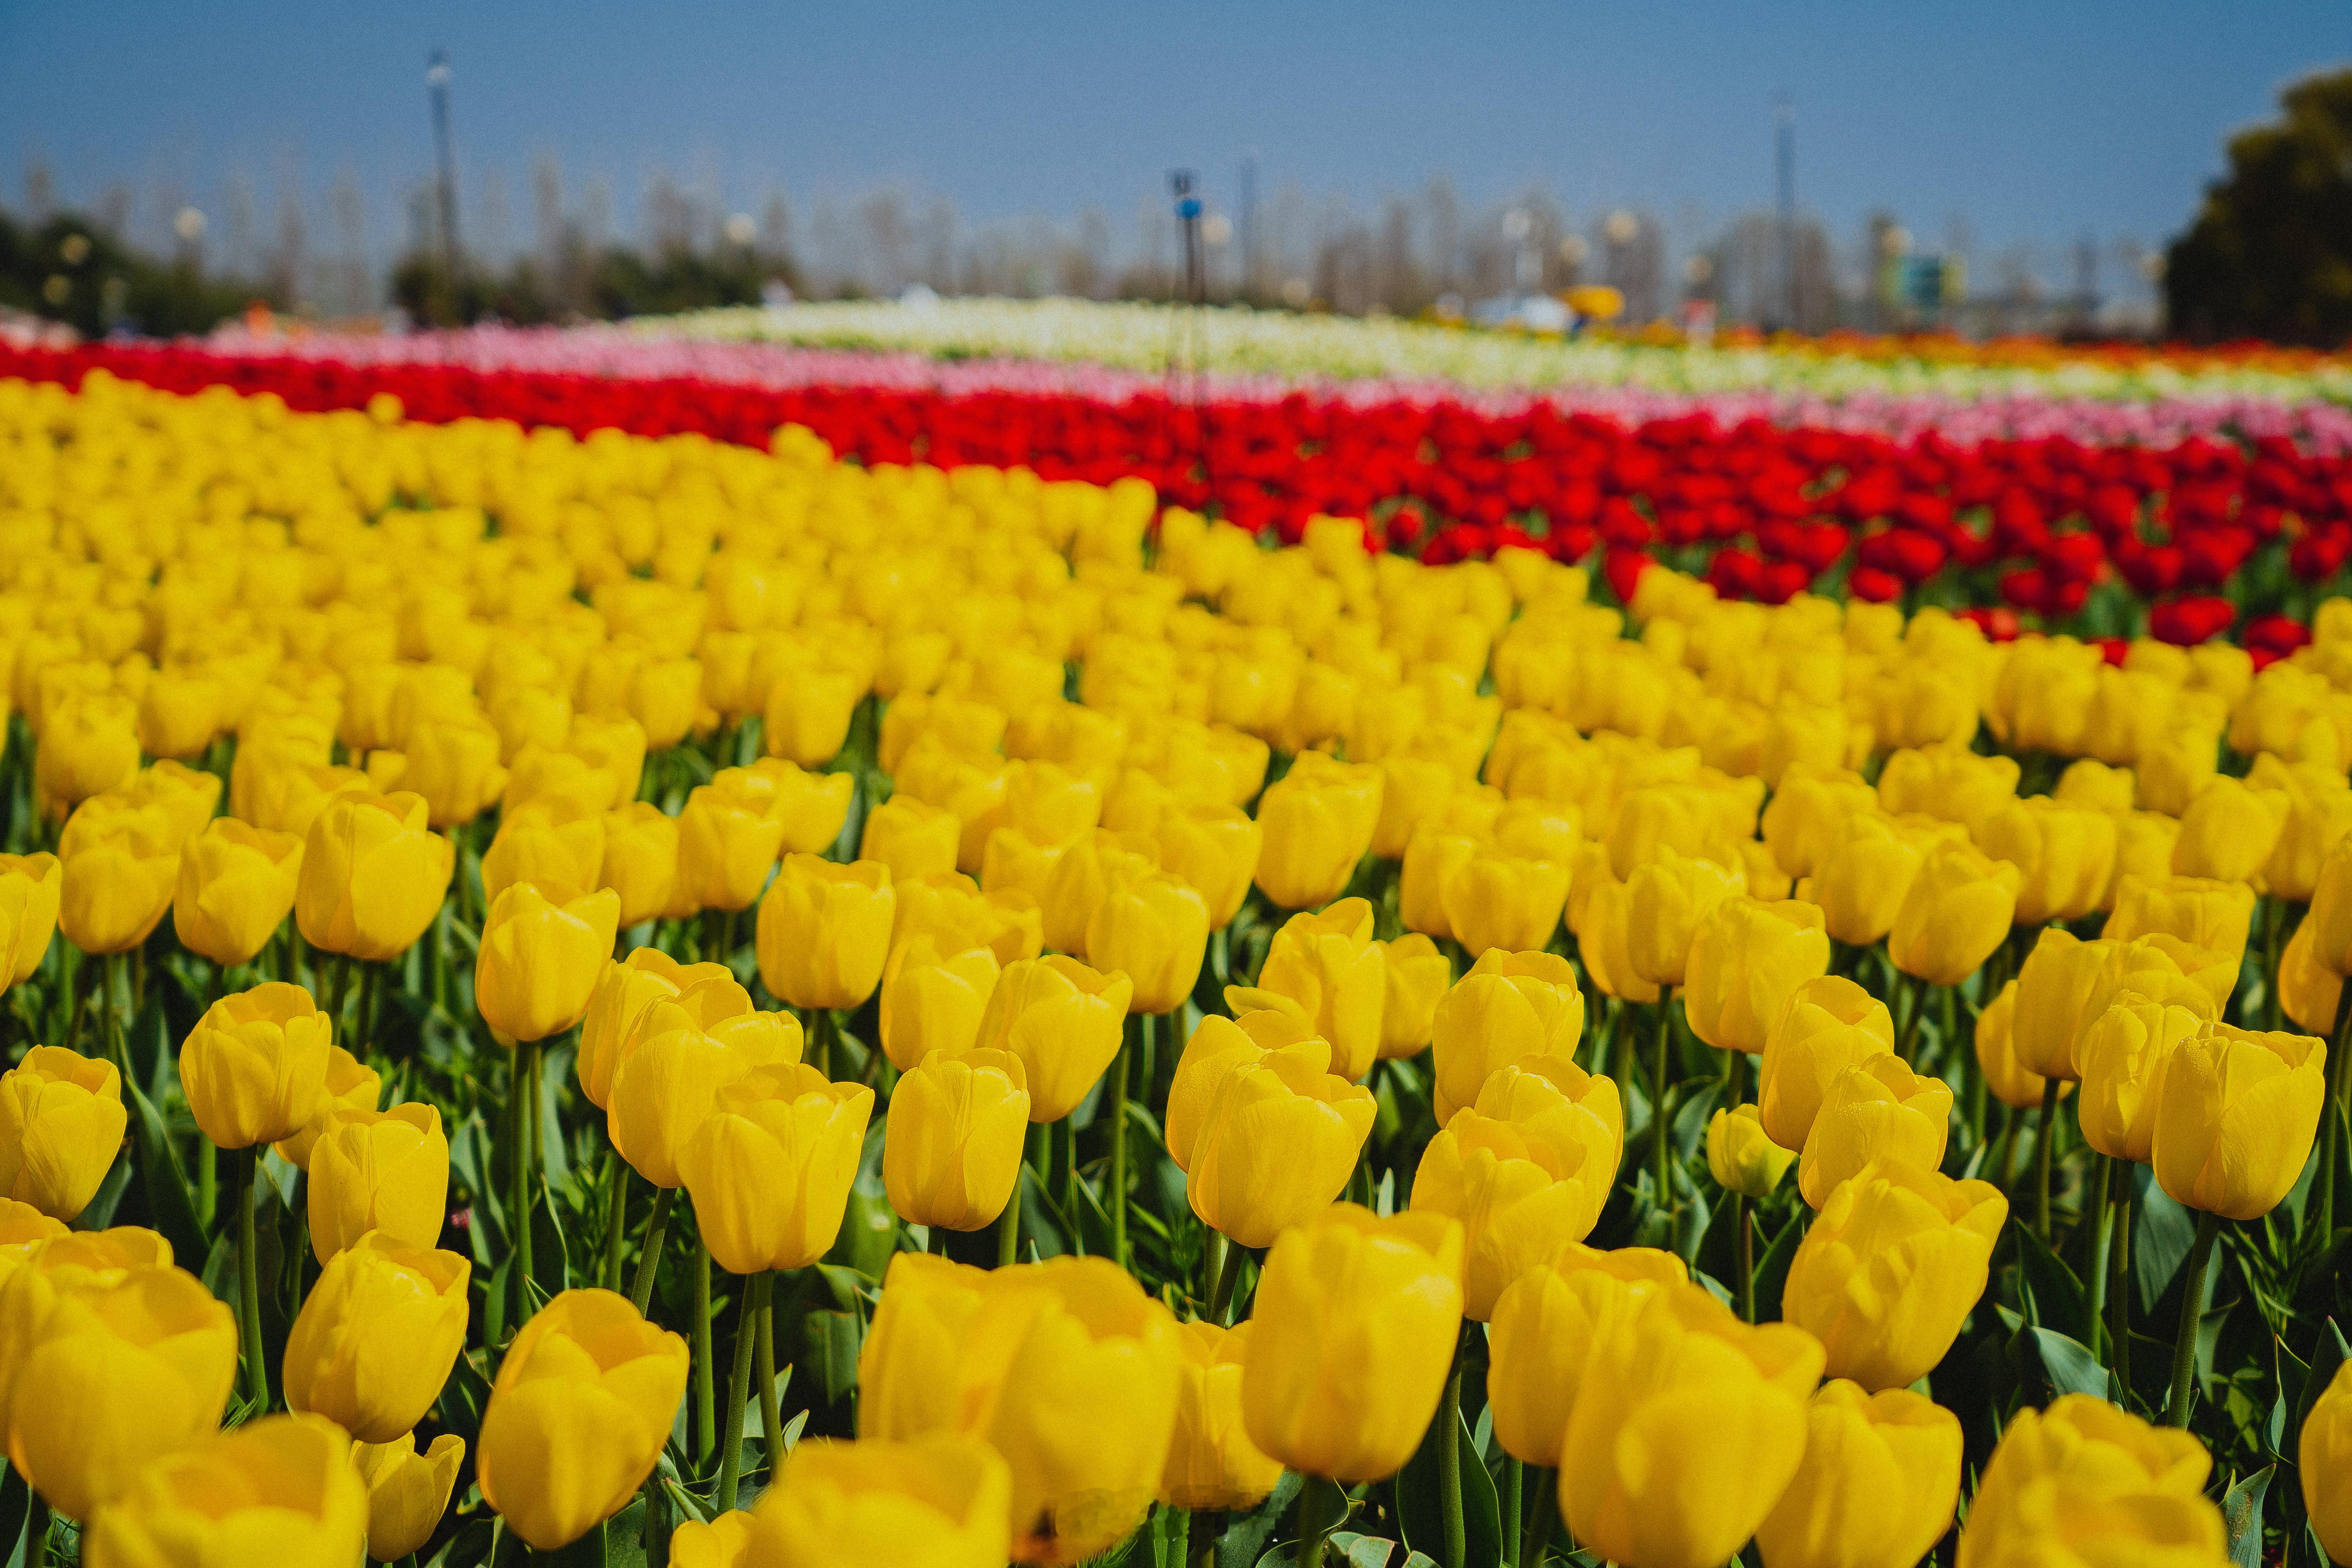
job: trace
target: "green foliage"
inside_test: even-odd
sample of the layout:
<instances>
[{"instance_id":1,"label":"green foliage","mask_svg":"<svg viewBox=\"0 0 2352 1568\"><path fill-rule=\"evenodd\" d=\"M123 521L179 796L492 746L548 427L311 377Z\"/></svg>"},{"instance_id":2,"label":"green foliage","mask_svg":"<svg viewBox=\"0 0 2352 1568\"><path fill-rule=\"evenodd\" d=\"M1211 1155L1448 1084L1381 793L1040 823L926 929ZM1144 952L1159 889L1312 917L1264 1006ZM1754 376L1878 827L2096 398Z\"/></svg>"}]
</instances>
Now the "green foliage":
<instances>
[{"instance_id":1,"label":"green foliage","mask_svg":"<svg viewBox=\"0 0 2352 1568\"><path fill-rule=\"evenodd\" d=\"M189 260L163 261L143 255L84 215L59 212L34 228L0 213L0 306L62 322L87 338L121 331L160 336L198 333L239 312L256 299L273 304L281 302L267 284L206 274Z\"/></svg>"}]
</instances>

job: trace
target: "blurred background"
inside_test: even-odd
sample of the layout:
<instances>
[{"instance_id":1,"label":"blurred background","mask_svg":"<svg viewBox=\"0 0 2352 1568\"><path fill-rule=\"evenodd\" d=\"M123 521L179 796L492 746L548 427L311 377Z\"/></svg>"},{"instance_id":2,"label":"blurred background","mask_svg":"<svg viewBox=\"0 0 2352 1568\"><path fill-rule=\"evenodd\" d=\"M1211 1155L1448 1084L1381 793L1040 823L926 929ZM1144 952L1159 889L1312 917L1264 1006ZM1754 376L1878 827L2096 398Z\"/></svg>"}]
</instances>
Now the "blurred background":
<instances>
[{"instance_id":1,"label":"blurred background","mask_svg":"<svg viewBox=\"0 0 2352 1568\"><path fill-rule=\"evenodd\" d=\"M342 327L595 319L766 300L969 294L1168 300L1184 285L1171 174L1192 176L1207 299L1295 310L1540 322L1542 300L1591 283L1622 291L1625 321L2005 334L2342 342L2352 321L2352 7L2336 4L1736 5L1596 8L1530 4L1099 6L563 5L12 4L0 7L0 307L92 335L198 332L251 305Z\"/></svg>"}]
</instances>

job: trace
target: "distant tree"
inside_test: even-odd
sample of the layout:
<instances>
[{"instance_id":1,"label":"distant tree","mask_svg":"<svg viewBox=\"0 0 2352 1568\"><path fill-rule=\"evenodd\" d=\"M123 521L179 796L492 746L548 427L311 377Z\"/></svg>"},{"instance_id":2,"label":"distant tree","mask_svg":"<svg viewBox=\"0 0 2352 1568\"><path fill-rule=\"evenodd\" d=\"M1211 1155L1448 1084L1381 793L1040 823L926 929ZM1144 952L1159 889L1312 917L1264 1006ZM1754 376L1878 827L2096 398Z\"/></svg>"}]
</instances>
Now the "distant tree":
<instances>
[{"instance_id":1,"label":"distant tree","mask_svg":"<svg viewBox=\"0 0 2352 1568\"><path fill-rule=\"evenodd\" d=\"M27 227L0 212L0 305L64 322L87 338L128 331L162 337L203 332L258 298L278 305L281 297L262 284L205 273L187 258L164 263L127 247L110 226L76 212L58 212Z\"/></svg>"},{"instance_id":2,"label":"distant tree","mask_svg":"<svg viewBox=\"0 0 2352 1568\"><path fill-rule=\"evenodd\" d=\"M2352 69L2305 79L2283 93L2284 120L2238 133L2228 144L2230 173L2209 187L2195 223L2169 247L2164 285L2172 331L2197 339L2252 336L2300 343L2335 344L2352 335Z\"/></svg>"}]
</instances>

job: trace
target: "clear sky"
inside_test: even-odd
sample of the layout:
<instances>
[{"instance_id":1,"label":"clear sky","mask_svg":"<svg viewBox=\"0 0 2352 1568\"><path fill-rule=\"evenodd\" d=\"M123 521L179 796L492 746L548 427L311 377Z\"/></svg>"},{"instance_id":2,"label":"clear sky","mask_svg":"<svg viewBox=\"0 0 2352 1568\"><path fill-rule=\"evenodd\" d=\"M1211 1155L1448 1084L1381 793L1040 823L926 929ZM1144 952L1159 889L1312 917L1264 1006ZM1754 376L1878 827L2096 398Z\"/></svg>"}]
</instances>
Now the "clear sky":
<instances>
[{"instance_id":1,"label":"clear sky","mask_svg":"<svg viewBox=\"0 0 2352 1568\"><path fill-rule=\"evenodd\" d=\"M751 206L779 182L796 199L853 196L884 183L952 200L966 218L1066 217L1092 202L1122 218L1179 163L1201 168L1213 203L1230 204L1242 155L1258 155L1262 191L1284 183L1365 203L1446 172L1474 205L1543 181L1579 215L1623 202L1723 216L1770 200L1770 100L1785 90L1797 105L1801 202L1845 235L1882 205L1932 239L1964 214L1979 246L2126 235L2159 242L2186 221L2231 130L2266 114L2284 81L2352 56L2352 4L2280 0L2044 0L1970 5L1700 0L1641 5L1319 3L929 5L873 0L827 6L543 0L0 0L0 201L20 201L22 160L45 159L68 198L86 201L110 179L149 194L173 184L201 202L235 169L268 196L290 174L315 192L345 169L370 193L372 241L397 227L396 197L429 167L424 58L436 45L451 51L460 163L470 177L500 169L524 227L530 159L552 152L574 181L599 171L612 182L624 224L654 169L717 184L728 205Z\"/></svg>"}]
</instances>

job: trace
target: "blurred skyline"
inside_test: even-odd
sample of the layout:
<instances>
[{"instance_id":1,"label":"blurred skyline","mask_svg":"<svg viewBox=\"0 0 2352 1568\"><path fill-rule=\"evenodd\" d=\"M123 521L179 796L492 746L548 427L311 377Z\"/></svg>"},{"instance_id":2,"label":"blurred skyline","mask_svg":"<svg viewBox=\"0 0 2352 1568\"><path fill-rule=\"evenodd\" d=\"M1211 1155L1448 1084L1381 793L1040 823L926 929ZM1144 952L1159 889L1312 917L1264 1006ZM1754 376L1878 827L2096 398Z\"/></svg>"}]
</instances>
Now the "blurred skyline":
<instances>
[{"instance_id":1,"label":"blurred skyline","mask_svg":"<svg viewBox=\"0 0 2352 1568\"><path fill-rule=\"evenodd\" d=\"M433 172L424 67L431 48L450 52L461 223L467 247L491 257L528 248L551 169L565 221L631 237L676 221L681 192L704 224L789 201L794 250L806 256L885 192L914 220L950 204L959 226L1100 227L1116 255L1149 253L1170 168L1197 168L1212 211L1238 215L1245 157L1263 214L1285 199L1304 223L1424 191L1442 174L1471 213L1545 192L1574 231L1622 206L1654 216L1666 231L1666 269L1773 199L1772 103L1786 92L1796 113L1799 205L1846 250L1876 212L1897 217L1922 243L2064 286L2085 237L2107 258L2106 290L2129 289L2115 259L2157 248L2186 225L2232 130L2268 115L2286 81L2352 56L2352 8L2341 3L2200 6L2184 3L1869 6L1815 0L1767 9L1717 1L1589 14L1554 4L1192 5L1178 13L1052 3L998 9L882 4L823 12L740 4L309 6L268 0L192 7L110 0L66 5L0 6L0 204L23 211L36 167L63 205L115 205L133 238L163 245L180 205L206 212L210 247L278 244L288 193L309 209L310 249L383 263L417 239L415 203Z\"/></svg>"}]
</instances>

